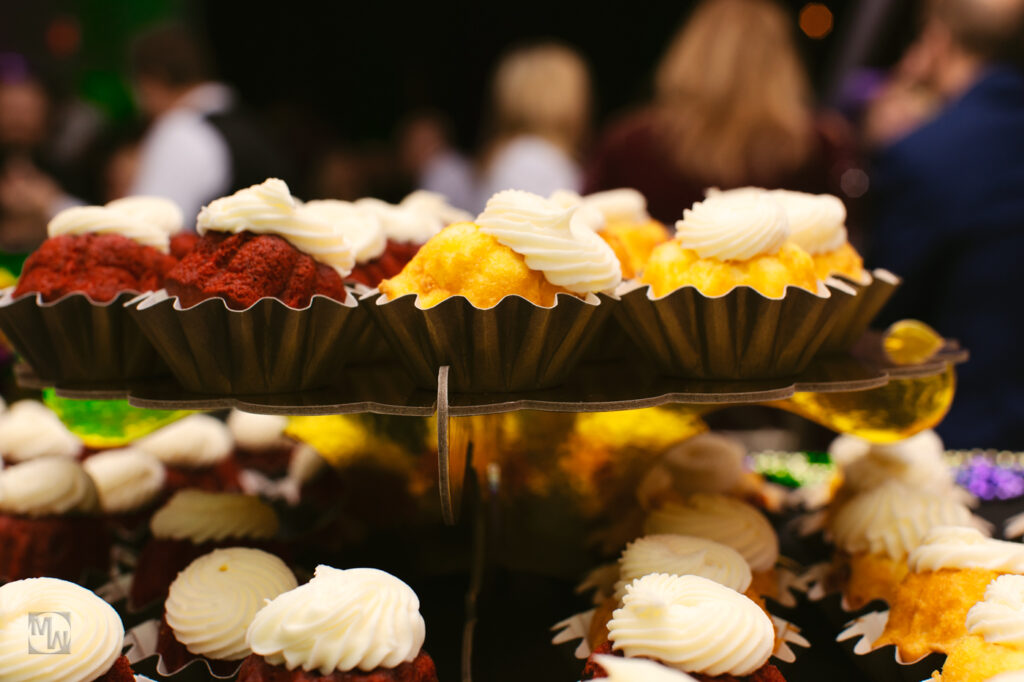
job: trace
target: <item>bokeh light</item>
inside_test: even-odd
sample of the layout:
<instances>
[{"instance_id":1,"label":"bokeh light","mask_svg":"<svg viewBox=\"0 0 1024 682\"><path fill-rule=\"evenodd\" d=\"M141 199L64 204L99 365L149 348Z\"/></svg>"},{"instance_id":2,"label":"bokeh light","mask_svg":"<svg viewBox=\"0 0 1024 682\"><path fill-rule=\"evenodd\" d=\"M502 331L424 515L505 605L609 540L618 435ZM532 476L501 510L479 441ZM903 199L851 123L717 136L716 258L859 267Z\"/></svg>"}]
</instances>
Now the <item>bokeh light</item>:
<instances>
[{"instance_id":1,"label":"bokeh light","mask_svg":"<svg viewBox=\"0 0 1024 682\"><path fill-rule=\"evenodd\" d=\"M52 54L59 58L66 58L77 52L81 42L81 33L79 25L75 19L65 16L59 16L52 20L47 28L45 38L47 47Z\"/></svg>"},{"instance_id":2,"label":"bokeh light","mask_svg":"<svg viewBox=\"0 0 1024 682\"><path fill-rule=\"evenodd\" d=\"M832 31L834 20L832 11L825 5L821 3L807 3L801 10L799 16L799 25L802 32L812 39L822 39Z\"/></svg>"}]
</instances>

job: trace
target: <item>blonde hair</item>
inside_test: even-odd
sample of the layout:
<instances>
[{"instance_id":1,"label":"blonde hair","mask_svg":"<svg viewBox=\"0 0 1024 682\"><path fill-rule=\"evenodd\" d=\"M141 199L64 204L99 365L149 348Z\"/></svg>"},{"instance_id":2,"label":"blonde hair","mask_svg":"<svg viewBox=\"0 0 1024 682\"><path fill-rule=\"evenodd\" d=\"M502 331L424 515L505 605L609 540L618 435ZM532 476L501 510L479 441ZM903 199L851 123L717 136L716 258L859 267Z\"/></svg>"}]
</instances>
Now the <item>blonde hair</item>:
<instances>
[{"instance_id":1,"label":"blonde hair","mask_svg":"<svg viewBox=\"0 0 1024 682\"><path fill-rule=\"evenodd\" d=\"M590 81L587 66L579 54L570 48L557 44L549 43L514 50L506 55L499 64L493 78L492 101L494 124L494 143L499 144L517 135L528 134L540 136L572 155L577 151L587 130L590 108Z\"/></svg>"},{"instance_id":2,"label":"blonde hair","mask_svg":"<svg viewBox=\"0 0 1024 682\"><path fill-rule=\"evenodd\" d=\"M810 157L813 143L809 85L796 51L789 20L783 10L768 0L704 0L674 38L656 71L655 82L657 116L671 157L680 170L711 184L734 185L768 180L798 169Z\"/></svg>"}]
</instances>

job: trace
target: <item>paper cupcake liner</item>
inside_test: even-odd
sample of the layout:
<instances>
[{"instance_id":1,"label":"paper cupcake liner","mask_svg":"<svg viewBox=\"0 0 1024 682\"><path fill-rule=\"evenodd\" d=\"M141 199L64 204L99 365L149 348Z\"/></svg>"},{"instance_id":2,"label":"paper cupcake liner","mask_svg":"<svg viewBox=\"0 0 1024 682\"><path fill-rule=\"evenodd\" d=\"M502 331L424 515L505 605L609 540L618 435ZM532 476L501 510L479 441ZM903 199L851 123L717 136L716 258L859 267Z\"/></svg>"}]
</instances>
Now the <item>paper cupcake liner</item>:
<instances>
[{"instance_id":1,"label":"paper cupcake liner","mask_svg":"<svg viewBox=\"0 0 1024 682\"><path fill-rule=\"evenodd\" d=\"M168 369L151 343L125 309L124 304L138 294L125 291L110 302L99 303L82 293L72 293L50 303L44 302L40 294L27 294L14 299L12 287L0 293L0 329L20 355L24 357L40 380L49 384L103 384L146 379L168 375Z\"/></svg>"},{"instance_id":2,"label":"paper cupcake liner","mask_svg":"<svg viewBox=\"0 0 1024 682\"><path fill-rule=\"evenodd\" d=\"M836 278L857 292L855 298L840 309L835 323L821 347L821 353L842 353L848 351L869 328L871 323L900 285L901 279L887 270L877 269L870 273L864 282L859 282L846 277Z\"/></svg>"},{"instance_id":3,"label":"paper cupcake liner","mask_svg":"<svg viewBox=\"0 0 1024 682\"><path fill-rule=\"evenodd\" d=\"M226 675L222 670L219 675L205 659L197 658L173 670L169 669L164 659L157 650L160 622L152 618L132 628L125 633L124 644L127 648L125 655L133 666L156 656L155 667L156 673L163 677L175 676L175 680L182 682L189 680L233 679L244 661L238 661L233 671Z\"/></svg>"},{"instance_id":4,"label":"paper cupcake liner","mask_svg":"<svg viewBox=\"0 0 1024 682\"><path fill-rule=\"evenodd\" d=\"M889 645L878 647L874 645L884 631L888 618L888 611L875 611L863 615L847 623L846 628L837 636L836 641L850 643L854 661L867 675L866 679L876 680L882 682L918 682L929 679L932 672L941 669L944 658L943 654L933 653L912 661L904 661L895 646Z\"/></svg>"},{"instance_id":5,"label":"paper cupcake liner","mask_svg":"<svg viewBox=\"0 0 1024 682\"><path fill-rule=\"evenodd\" d=\"M243 311L231 310L221 298L210 299L188 308L182 308L177 298L162 290L135 298L126 305L135 320L167 363L178 382L187 390L195 393L244 395L292 393L335 385L341 381L343 364L356 362L369 351L359 345L365 341L363 334L371 322L353 295L344 303L316 294L305 309L292 308L277 299L263 298Z\"/></svg>"},{"instance_id":6,"label":"paper cupcake liner","mask_svg":"<svg viewBox=\"0 0 1024 682\"><path fill-rule=\"evenodd\" d=\"M649 285L629 283L620 288L621 302L613 308L618 321L646 355L665 373L676 377L722 380L767 379L794 376L806 368L831 331L837 315L855 294L842 283L830 282L815 294L797 287L787 287L782 298L769 298L746 286L737 287L720 297L706 297L693 286L683 287L663 297L655 298Z\"/></svg>"},{"instance_id":7,"label":"paper cupcake liner","mask_svg":"<svg viewBox=\"0 0 1024 682\"><path fill-rule=\"evenodd\" d=\"M411 294L389 301L380 296L370 307L382 332L419 387L436 388L438 369L447 364L450 368L450 389L459 392L524 391L551 387L561 383L578 362L582 353L611 312L611 306L591 294L584 300L565 294L558 294L552 307L539 306L519 296L507 296L490 308L477 308L462 296L455 296L425 310L416 305L417 296Z\"/></svg>"}]
</instances>

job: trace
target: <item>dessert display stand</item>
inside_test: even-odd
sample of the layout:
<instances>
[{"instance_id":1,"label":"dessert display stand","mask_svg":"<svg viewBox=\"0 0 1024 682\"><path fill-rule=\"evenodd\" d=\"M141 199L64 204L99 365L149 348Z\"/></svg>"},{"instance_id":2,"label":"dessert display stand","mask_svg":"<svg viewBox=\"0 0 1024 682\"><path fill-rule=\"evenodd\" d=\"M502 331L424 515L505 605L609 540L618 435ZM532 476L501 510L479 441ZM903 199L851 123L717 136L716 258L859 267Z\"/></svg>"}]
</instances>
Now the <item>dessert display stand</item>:
<instances>
[{"instance_id":1,"label":"dessert display stand","mask_svg":"<svg viewBox=\"0 0 1024 682\"><path fill-rule=\"evenodd\" d=\"M555 554L580 553L584 566L589 552L585 527L570 508L559 505L556 490L551 507L540 510L540 522L571 529L534 542L531 537L539 518L521 514L504 499L501 465L489 439L479 440L495 426L490 420L509 414L606 412L664 406L696 416L733 405L766 405L794 413L835 430L885 442L904 438L938 423L952 402L955 380L953 365L967 360L967 352L951 341L924 363L897 366L884 359L881 335L868 332L849 355L819 359L794 379L741 382L693 381L663 377L643 365L630 362L584 365L557 389L511 394L461 394L448 391L448 367L439 368L436 392L416 388L404 372L392 366L353 368L345 385L297 394L262 396L190 395L172 381L135 386L55 385L58 396L75 399L126 399L135 407L171 410L215 410L233 407L249 412L295 416L342 414L377 414L419 418L436 416L438 490L441 518L453 531L446 541L467 544L468 569L456 584L448 580L438 594L422 594L428 625L428 648L435 657L442 680L497 682L526 679L559 681L577 679L583 664L573 656L574 645L552 646L549 628L562 618L589 607L586 597L574 593L580 567L553 566L536 572L529 567L543 565L554 540L551 564L559 563ZM797 663L780 665L790 682L830 675L836 680L860 679L831 636L815 640L807 624L804 630L815 646L798 652ZM18 374L23 385L40 386L24 366ZM799 624L801 613L790 618Z\"/></svg>"}]
</instances>

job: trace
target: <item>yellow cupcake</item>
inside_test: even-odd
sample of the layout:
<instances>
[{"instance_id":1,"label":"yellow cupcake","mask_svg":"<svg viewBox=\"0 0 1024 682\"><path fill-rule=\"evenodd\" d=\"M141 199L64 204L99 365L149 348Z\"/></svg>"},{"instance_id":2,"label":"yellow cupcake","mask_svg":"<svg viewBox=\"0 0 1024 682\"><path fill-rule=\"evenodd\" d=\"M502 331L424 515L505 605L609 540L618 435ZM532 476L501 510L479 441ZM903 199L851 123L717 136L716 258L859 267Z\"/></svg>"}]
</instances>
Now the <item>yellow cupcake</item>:
<instances>
[{"instance_id":1,"label":"yellow cupcake","mask_svg":"<svg viewBox=\"0 0 1024 682\"><path fill-rule=\"evenodd\" d=\"M790 239L813 256L817 276L821 279L834 275L843 275L858 282L865 277L862 258L848 241L845 224L846 210L843 203L838 197L828 194L811 194L786 190L774 190L769 193L771 197L780 202L786 211L790 226Z\"/></svg>"},{"instance_id":2,"label":"yellow cupcake","mask_svg":"<svg viewBox=\"0 0 1024 682\"><path fill-rule=\"evenodd\" d=\"M1024 576L1008 575L997 578L987 586L983 600L971 607L964 622L968 634L960 639L951 649L943 666L942 675L934 678L949 682L994 682L995 676L1007 672L1024 671L1024 600Z\"/></svg>"}]
</instances>

